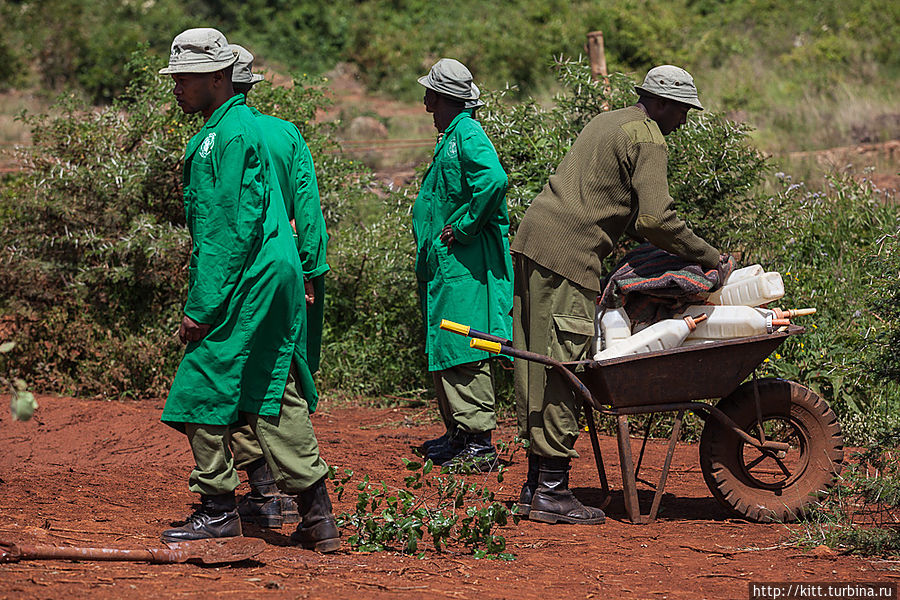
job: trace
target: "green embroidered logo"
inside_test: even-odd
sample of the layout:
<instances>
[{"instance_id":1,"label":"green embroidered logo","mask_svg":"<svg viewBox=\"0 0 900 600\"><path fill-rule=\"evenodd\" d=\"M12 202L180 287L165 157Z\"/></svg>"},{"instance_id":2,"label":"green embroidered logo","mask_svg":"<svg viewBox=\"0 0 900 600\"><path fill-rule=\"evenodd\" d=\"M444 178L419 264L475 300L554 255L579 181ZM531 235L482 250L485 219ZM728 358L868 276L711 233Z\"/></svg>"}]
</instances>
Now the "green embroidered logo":
<instances>
[{"instance_id":1,"label":"green embroidered logo","mask_svg":"<svg viewBox=\"0 0 900 600\"><path fill-rule=\"evenodd\" d=\"M210 153L214 145L216 134L215 132L211 132L202 142L198 152L201 157L206 158Z\"/></svg>"}]
</instances>

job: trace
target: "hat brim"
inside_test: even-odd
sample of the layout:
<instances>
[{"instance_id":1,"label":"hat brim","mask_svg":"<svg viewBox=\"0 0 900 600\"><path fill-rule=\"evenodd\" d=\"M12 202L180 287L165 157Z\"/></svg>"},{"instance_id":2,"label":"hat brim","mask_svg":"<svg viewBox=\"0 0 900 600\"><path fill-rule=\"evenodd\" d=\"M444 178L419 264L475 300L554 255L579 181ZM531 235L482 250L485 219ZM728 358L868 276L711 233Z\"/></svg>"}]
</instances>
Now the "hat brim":
<instances>
[{"instance_id":1,"label":"hat brim","mask_svg":"<svg viewBox=\"0 0 900 600\"><path fill-rule=\"evenodd\" d=\"M429 80L427 75L421 77L417 80L420 85L437 93L461 102L465 102L465 108L476 108L484 105L484 103L477 98L464 97L449 93L434 86ZM477 86L473 85L473 86L477 91Z\"/></svg>"},{"instance_id":2,"label":"hat brim","mask_svg":"<svg viewBox=\"0 0 900 600\"><path fill-rule=\"evenodd\" d=\"M260 74L251 74L250 78L247 80L232 79L233 83L238 84L250 85L254 85L264 80L264 76Z\"/></svg>"},{"instance_id":3,"label":"hat brim","mask_svg":"<svg viewBox=\"0 0 900 600\"><path fill-rule=\"evenodd\" d=\"M684 105L701 111L705 110L703 106L699 102L699 100L694 101L686 99L664 96L658 93L649 90L637 84L634 88L636 92L670 101L677 102Z\"/></svg>"},{"instance_id":4,"label":"hat brim","mask_svg":"<svg viewBox=\"0 0 900 600\"><path fill-rule=\"evenodd\" d=\"M160 70L158 74L180 74L195 73L202 74L215 72L226 68L236 63L238 57L236 54L230 61L221 61L211 62L207 61L194 63L187 63L174 65L170 65Z\"/></svg>"}]
</instances>

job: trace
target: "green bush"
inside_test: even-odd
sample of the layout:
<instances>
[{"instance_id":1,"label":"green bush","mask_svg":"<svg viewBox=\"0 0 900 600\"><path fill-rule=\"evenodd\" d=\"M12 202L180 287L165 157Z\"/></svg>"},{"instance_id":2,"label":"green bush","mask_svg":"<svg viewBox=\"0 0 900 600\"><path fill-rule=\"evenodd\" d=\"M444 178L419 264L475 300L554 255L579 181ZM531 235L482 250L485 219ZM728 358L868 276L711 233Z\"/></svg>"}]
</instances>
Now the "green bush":
<instances>
[{"instance_id":1,"label":"green bush","mask_svg":"<svg viewBox=\"0 0 900 600\"><path fill-rule=\"evenodd\" d=\"M323 383L326 387L369 395L406 393L430 386L424 352L424 333L414 270L415 253L410 214L411 198L395 193L385 198L383 212L370 222L345 225L334 232L329 245L329 262L333 269L326 288L326 323L322 367Z\"/></svg>"},{"instance_id":2,"label":"green bush","mask_svg":"<svg viewBox=\"0 0 900 600\"><path fill-rule=\"evenodd\" d=\"M158 397L166 394L183 349L174 335L180 321L187 281L185 267L190 247L181 194L181 163L186 140L201 127L199 118L185 116L171 99L171 79L156 75L160 64L143 49L129 64L132 84L109 108L91 110L75 97L65 96L49 114L23 116L31 128L35 145L23 153L27 174L10 181L0 195L0 309L14 323L19 349L10 358L11 368L41 389L84 395ZM315 151L324 153L333 146L326 130L309 124L317 109L326 104L321 92L299 85L286 92L261 83L255 98L271 112L298 119ZM336 200L328 214L335 219L355 196L343 188L358 188L359 177L351 177L352 167L334 156L318 161L319 180L328 186L323 197Z\"/></svg>"},{"instance_id":3,"label":"green bush","mask_svg":"<svg viewBox=\"0 0 900 600\"><path fill-rule=\"evenodd\" d=\"M484 487L489 474L485 474L480 482L470 482L460 475L480 474L472 464L462 465L452 469L447 465L434 472L431 459L421 462L402 459L408 474L404 479L404 488L389 487L384 481L374 484L366 474L354 486L358 492L354 510L337 515L337 524L352 531L347 541L353 549L365 552L392 550L424 557L426 540L430 541L431 548L439 553L451 547L465 547L477 558L513 560L516 556L506 551L506 540L497 529L510 523L517 524L520 519L496 499L495 493ZM339 501L353 482L354 472L347 468L338 480L332 468L331 475ZM498 484L504 481L505 467L501 466L496 476Z\"/></svg>"},{"instance_id":4,"label":"green bush","mask_svg":"<svg viewBox=\"0 0 900 600\"><path fill-rule=\"evenodd\" d=\"M766 365L770 373L793 379L810 387L830 402L840 416L895 410L899 399L895 390L872 377L867 366L869 353L863 347L873 331L880 330L879 318L869 309L873 280L881 272L870 258L877 241L897 227L897 211L869 185L847 178L832 178L827 192L815 192L779 173L780 188L773 197L758 197L743 215L743 224L731 234L731 247L740 251L745 263L760 262L768 269L782 272L785 283L784 307L817 307L816 315L797 321L808 328L805 335L788 340Z\"/></svg>"}]
</instances>

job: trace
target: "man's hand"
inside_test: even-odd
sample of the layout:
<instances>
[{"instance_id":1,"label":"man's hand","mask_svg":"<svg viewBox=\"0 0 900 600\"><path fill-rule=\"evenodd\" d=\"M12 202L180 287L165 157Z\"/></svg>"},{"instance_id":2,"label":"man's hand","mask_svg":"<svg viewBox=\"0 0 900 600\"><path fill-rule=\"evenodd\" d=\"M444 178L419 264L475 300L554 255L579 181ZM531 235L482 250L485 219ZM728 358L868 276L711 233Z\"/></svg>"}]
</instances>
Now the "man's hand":
<instances>
[{"instance_id":1,"label":"man's hand","mask_svg":"<svg viewBox=\"0 0 900 600\"><path fill-rule=\"evenodd\" d=\"M185 344L202 339L208 332L210 328L210 325L197 323L189 317L185 315L183 318L178 334L180 341Z\"/></svg>"},{"instance_id":2,"label":"man's hand","mask_svg":"<svg viewBox=\"0 0 900 600\"><path fill-rule=\"evenodd\" d=\"M440 240L443 244L449 248L455 240L455 237L453 232L452 225L446 225L442 230L440 236Z\"/></svg>"},{"instance_id":3,"label":"man's hand","mask_svg":"<svg viewBox=\"0 0 900 600\"><path fill-rule=\"evenodd\" d=\"M314 286L312 281L304 281L305 295L306 302L308 306L313 304L315 301L315 293Z\"/></svg>"},{"instance_id":4,"label":"man's hand","mask_svg":"<svg viewBox=\"0 0 900 600\"><path fill-rule=\"evenodd\" d=\"M726 278L733 271L733 266L730 262L732 259L730 255L722 254L720 256L720 260L716 270L717 270L719 282L719 286L724 285Z\"/></svg>"}]
</instances>

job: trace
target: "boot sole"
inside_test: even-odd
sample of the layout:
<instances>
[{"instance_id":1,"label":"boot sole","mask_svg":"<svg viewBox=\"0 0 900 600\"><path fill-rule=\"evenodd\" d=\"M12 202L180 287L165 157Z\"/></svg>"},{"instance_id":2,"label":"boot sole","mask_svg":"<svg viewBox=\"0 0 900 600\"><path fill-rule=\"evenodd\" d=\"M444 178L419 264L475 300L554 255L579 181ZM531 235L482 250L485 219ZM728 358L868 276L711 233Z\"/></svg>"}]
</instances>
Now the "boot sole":
<instances>
[{"instance_id":1,"label":"boot sole","mask_svg":"<svg viewBox=\"0 0 900 600\"><path fill-rule=\"evenodd\" d=\"M160 538L162 542L167 544L172 543L179 543L196 541L208 539L223 539L235 537L242 537L242 532L232 536L212 536L200 537L189 539L185 538L171 537L160 535Z\"/></svg>"},{"instance_id":2,"label":"boot sole","mask_svg":"<svg viewBox=\"0 0 900 600\"><path fill-rule=\"evenodd\" d=\"M553 524L559 522L571 524L579 524L590 525L605 523L605 516L588 519L578 519L559 514L532 510L528 514L528 520Z\"/></svg>"},{"instance_id":3,"label":"boot sole","mask_svg":"<svg viewBox=\"0 0 900 600\"><path fill-rule=\"evenodd\" d=\"M254 517L241 517L241 521L244 523L250 524L265 528L281 528L284 524L289 522L288 520L282 517L261 517L258 516ZM300 520L298 519L293 522L297 522Z\"/></svg>"},{"instance_id":4,"label":"boot sole","mask_svg":"<svg viewBox=\"0 0 900 600\"><path fill-rule=\"evenodd\" d=\"M513 514L521 518L528 519L530 518L531 506L530 504L526 504L518 503L513 507L515 512Z\"/></svg>"},{"instance_id":5,"label":"boot sole","mask_svg":"<svg viewBox=\"0 0 900 600\"><path fill-rule=\"evenodd\" d=\"M286 524L300 523L300 517L298 513L288 513L280 516L254 516L240 517L243 523L251 524L265 528L280 528Z\"/></svg>"},{"instance_id":6,"label":"boot sole","mask_svg":"<svg viewBox=\"0 0 900 600\"><path fill-rule=\"evenodd\" d=\"M340 538L332 538L330 539L318 541L313 544L306 544L302 545L303 549L312 550L319 553L329 553L338 550L340 546Z\"/></svg>"}]
</instances>

